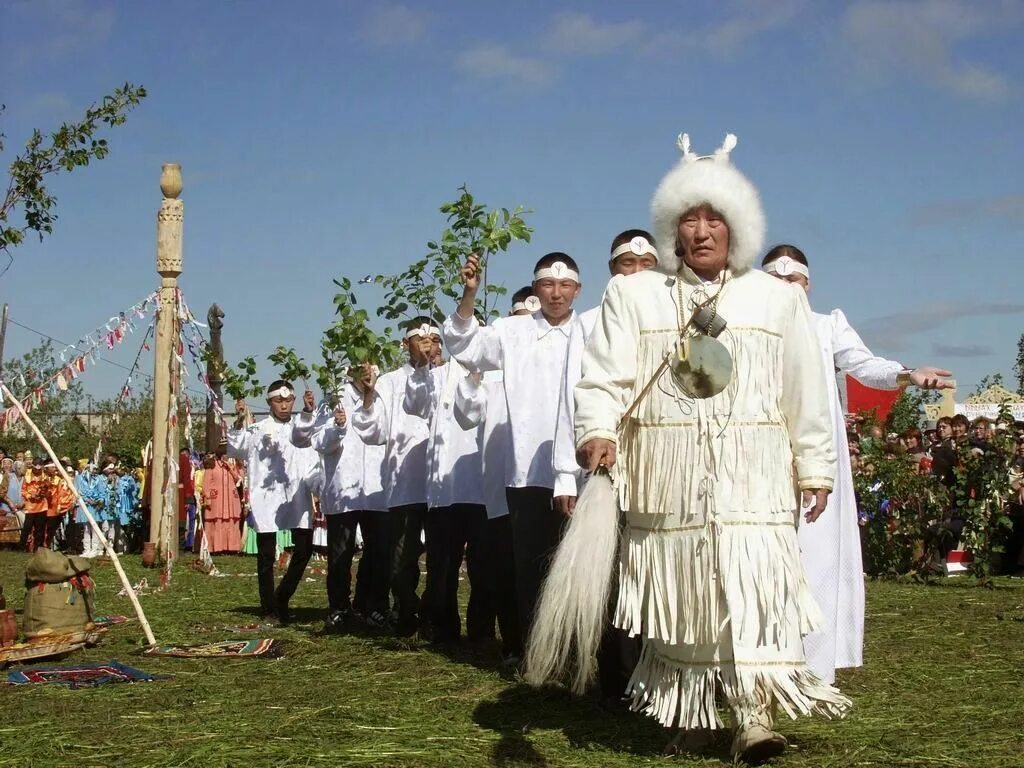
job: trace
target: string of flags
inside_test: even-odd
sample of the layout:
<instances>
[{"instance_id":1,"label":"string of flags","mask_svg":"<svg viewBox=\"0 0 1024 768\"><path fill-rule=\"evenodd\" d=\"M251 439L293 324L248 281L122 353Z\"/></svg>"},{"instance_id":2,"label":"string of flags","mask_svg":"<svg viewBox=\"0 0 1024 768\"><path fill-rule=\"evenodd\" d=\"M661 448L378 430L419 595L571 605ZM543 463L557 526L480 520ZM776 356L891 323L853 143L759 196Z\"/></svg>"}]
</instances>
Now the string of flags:
<instances>
[{"instance_id":1,"label":"string of flags","mask_svg":"<svg viewBox=\"0 0 1024 768\"><path fill-rule=\"evenodd\" d=\"M20 400L25 412L30 412L39 406L48 398L68 390L73 382L87 370L87 364L95 365L102 358L103 354L121 344L128 335L134 334L139 319L144 319L157 305L158 292L153 292L142 300L115 315L91 332L83 336L74 344L67 346L59 352L60 366L45 380L35 383L30 392ZM9 408L0 413L0 430L13 426L21 417L17 409ZM19 379L23 389L30 388L23 375Z\"/></svg>"}]
</instances>

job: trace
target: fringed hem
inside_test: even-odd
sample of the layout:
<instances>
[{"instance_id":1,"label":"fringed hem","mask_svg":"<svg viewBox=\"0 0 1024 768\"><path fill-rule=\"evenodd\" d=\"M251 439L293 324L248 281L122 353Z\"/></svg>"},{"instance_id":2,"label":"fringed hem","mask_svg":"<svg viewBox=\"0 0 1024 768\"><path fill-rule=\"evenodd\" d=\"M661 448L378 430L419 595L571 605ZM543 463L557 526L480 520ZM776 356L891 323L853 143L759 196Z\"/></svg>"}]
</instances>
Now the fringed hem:
<instances>
[{"instance_id":1,"label":"fringed hem","mask_svg":"<svg viewBox=\"0 0 1024 768\"><path fill-rule=\"evenodd\" d=\"M663 726L687 729L721 729L725 727L718 713L718 692L728 703L759 701L776 704L793 720L799 715L817 715L828 719L843 718L852 707L852 702L837 689L810 672L804 663L753 662L741 664L726 661L709 663L679 663L660 655L648 641L630 681L631 709L654 718Z\"/></svg>"},{"instance_id":2,"label":"fringed hem","mask_svg":"<svg viewBox=\"0 0 1024 768\"><path fill-rule=\"evenodd\" d=\"M670 644L708 645L718 643L727 623L731 623L734 644L750 647L798 645L800 637L819 628L822 620L803 572L795 530L787 525L724 525L717 527L698 526L667 531L626 529L620 554L619 587L614 623L634 637L640 635Z\"/></svg>"}]
</instances>

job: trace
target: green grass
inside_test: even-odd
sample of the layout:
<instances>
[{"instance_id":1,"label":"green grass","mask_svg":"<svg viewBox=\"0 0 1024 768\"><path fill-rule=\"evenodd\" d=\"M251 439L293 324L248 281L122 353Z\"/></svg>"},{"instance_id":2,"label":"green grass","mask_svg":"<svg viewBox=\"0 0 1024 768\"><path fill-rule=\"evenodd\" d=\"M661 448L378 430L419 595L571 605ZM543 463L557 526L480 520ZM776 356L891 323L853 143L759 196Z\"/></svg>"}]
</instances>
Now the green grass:
<instances>
[{"instance_id":1,"label":"green grass","mask_svg":"<svg viewBox=\"0 0 1024 768\"><path fill-rule=\"evenodd\" d=\"M136 622L113 627L97 647L72 654L67 663L115 659L151 672L175 675L173 680L72 691L56 687L0 687L0 766L455 766L716 766L728 763L726 739L704 758L664 758L659 754L669 735L645 717L607 714L593 700L577 700L558 690L536 692L500 674L495 648L444 655L416 642L369 636L318 636L326 599L322 576L302 584L293 604L302 623L266 633L284 640L284 659L202 660L141 658L141 630ZM868 584L866 668L840 673L839 686L856 702L854 711L845 721L785 720L779 726L792 745L778 766L898 766L994 768L1024 765L1024 581L1002 580L991 590L953 579L936 586L884 583ZM141 597L159 643L176 643L237 638L214 627L253 621L256 590L253 559L223 557L216 560L222 572L248 575L211 578L179 565L170 590ZM95 568L99 613L132 613L109 563ZM0 576L11 606L21 612L24 554L0 551ZM124 558L131 579L156 575L140 567L138 556Z\"/></svg>"}]
</instances>

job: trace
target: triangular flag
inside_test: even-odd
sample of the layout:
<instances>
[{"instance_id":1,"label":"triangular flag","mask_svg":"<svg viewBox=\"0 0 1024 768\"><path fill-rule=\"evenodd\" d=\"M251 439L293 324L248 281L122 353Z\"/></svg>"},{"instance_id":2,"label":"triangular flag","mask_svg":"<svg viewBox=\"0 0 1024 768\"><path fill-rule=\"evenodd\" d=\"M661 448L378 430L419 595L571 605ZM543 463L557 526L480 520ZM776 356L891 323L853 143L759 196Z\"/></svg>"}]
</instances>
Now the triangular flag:
<instances>
[{"instance_id":1,"label":"triangular flag","mask_svg":"<svg viewBox=\"0 0 1024 768\"><path fill-rule=\"evenodd\" d=\"M63 374L64 373L59 373L56 378L56 384L58 389L62 391L67 391L68 387L68 383Z\"/></svg>"}]
</instances>

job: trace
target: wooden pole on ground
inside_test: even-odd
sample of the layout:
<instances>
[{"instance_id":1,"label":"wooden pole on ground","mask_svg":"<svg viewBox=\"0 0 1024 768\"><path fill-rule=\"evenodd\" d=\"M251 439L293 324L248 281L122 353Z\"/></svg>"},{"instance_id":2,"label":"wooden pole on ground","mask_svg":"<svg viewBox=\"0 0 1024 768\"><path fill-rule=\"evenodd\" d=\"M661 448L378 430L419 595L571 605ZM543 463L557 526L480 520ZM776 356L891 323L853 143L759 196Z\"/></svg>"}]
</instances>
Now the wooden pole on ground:
<instances>
[{"instance_id":1,"label":"wooden pole on ground","mask_svg":"<svg viewBox=\"0 0 1024 768\"><path fill-rule=\"evenodd\" d=\"M177 356L178 332L178 312L177 279L183 269L183 202L178 198L182 189L181 168L177 163L163 164L160 183L163 199L157 217L157 251L156 266L161 278L155 333L153 423L153 459L149 486L151 514L149 540L155 544L157 553L167 562L177 556L178 489L175 472L169 472L169 462L179 462L176 427L169 423L178 380Z\"/></svg>"},{"instance_id":2,"label":"wooden pole on ground","mask_svg":"<svg viewBox=\"0 0 1024 768\"><path fill-rule=\"evenodd\" d=\"M5 384L0 382L3 393L20 414L22 419L27 423L44 449L56 466L58 472L74 493L79 508L85 516L94 533L102 543L106 553L110 558L131 602L142 627L148 645L155 645L156 641L134 589L122 567L117 554L99 526L80 495L73 481L67 474L61 462L51 446L32 419L28 415L21 403L14 396Z\"/></svg>"}]
</instances>

